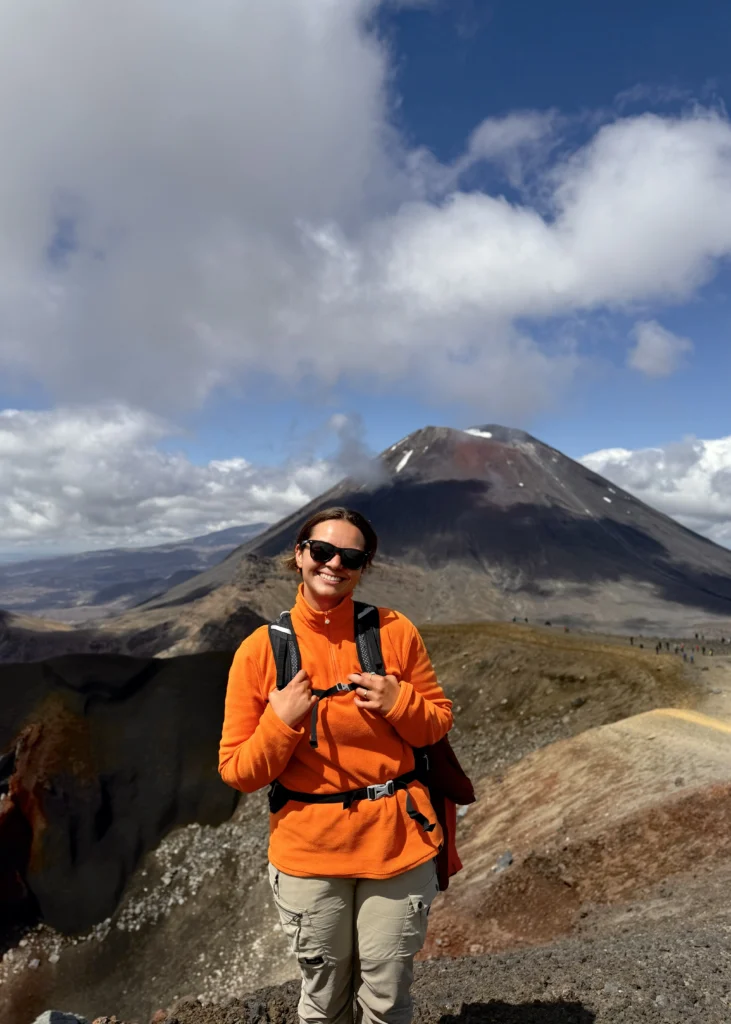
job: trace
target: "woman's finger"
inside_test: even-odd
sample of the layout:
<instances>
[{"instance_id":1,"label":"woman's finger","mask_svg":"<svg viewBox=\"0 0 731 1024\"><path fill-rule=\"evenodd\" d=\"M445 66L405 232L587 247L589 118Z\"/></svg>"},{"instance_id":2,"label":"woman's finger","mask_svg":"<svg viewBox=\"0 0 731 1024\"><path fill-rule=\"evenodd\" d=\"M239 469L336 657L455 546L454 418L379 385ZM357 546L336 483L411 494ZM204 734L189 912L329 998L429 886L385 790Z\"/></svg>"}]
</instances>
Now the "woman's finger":
<instances>
[{"instance_id":1,"label":"woman's finger","mask_svg":"<svg viewBox=\"0 0 731 1024\"><path fill-rule=\"evenodd\" d=\"M379 698L371 695L369 697L362 701L362 706L367 708L371 710L379 711L383 710L381 706L382 702Z\"/></svg>"}]
</instances>

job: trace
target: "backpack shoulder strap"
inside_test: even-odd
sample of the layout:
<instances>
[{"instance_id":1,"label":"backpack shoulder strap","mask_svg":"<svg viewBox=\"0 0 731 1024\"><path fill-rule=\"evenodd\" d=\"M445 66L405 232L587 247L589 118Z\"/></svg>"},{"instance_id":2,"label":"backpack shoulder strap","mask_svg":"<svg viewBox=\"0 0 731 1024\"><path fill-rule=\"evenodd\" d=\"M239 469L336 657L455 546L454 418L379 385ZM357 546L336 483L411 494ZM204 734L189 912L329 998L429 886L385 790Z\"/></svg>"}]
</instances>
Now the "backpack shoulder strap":
<instances>
[{"instance_id":1,"label":"backpack shoulder strap","mask_svg":"<svg viewBox=\"0 0 731 1024\"><path fill-rule=\"evenodd\" d=\"M277 678L277 689L283 689L300 669L301 661L297 639L292 624L290 611L283 611L275 622L269 625L268 632L276 666Z\"/></svg>"},{"instance_id":2,"label":"backpack shoulder strap","mask_svg":"<svg viewBox=\"0 0 731 1024\"><path fill-rule=\"evenodd\" d=\"M354 629L356 645L361 666L363 672L372 672L382 676L385 672L385 665L383 661L380 640L380 615L377 607L354 601Z\"/></svg>"}]
</instances>

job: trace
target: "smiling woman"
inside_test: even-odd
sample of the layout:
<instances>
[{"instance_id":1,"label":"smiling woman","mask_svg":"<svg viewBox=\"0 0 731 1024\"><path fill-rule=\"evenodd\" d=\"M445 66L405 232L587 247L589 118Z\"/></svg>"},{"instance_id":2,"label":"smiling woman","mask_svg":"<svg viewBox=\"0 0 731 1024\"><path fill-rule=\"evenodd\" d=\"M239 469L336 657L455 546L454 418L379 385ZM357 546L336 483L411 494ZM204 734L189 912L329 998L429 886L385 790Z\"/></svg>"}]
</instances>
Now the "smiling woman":
<instances>
[{"instance_id":1,"label":"smiling woman","mask_svg":"<svg viewBox=\"0 0 731 1024\"><path fill-rule=\"evenodd\" d=\"M355 589L363 572L372 562L377 550L377 537L369 522L361 514L347 509L333 508L314 513L299 530L293 554L286 559L285 566L302 574L305 597L311 605L325 611Z\"/></svg>"},{"instance_id":2,"label":"smiling woman","mask_svg":"<svg viewBox=\"0 0 731 1024\"><path fill-rule=\"evenodd\" d=\"M451 704L439 685L420 635L410 621L395 611L356 604L351 596L379 546L374 528L359 512L335 507L315 514L301 527L287 564L302 577L294 608L271 627L262 627L240 644L231 669L218 768L225 782L248 793L270 784L270 882L283 929L298 960L303 982L298 1014L303 1021L351 1023L356 1004L358 1020L406 1024L412 1013L410 990L414 957L424 944L429 908L439 889L435 860L444 838L413 749L439 742L452 726ZM367 671L359 647L364 623L374 618L383 664L378 671ZM270 640L274 629L287 636L277 652L296 648L291 680Z\"/></svg>"}]
</instances>

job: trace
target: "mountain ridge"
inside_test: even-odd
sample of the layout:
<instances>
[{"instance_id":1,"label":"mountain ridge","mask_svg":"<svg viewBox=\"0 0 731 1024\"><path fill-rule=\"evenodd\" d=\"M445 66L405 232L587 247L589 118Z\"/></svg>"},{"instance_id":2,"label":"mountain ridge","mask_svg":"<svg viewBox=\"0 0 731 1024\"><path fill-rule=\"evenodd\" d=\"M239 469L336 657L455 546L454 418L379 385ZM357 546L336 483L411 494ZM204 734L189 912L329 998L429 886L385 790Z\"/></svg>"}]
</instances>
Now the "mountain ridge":
<instances>
[{"instance_id":1,"label":"mountain ridge","mask_svg":"<svg viewBox=\"0 0 731 1024\"><path fill-rule=\"evenodd\" d=\"M514 619L558 624L574 629L676 636L700 631L728 635L731 616L731 552L685 527L523 430L487 424L462 430L446 427L423 427L381 452L358 478L348 477L235 549L215 565L117 615L80 624L79 630L39 634L44 656L85 650L165 657L215 650L233 650L255 628L293 605L298 578L283 565L302 523L314 512L337 504L356 508L373 522L379 536L378 558L359 583L359 598L381 606L396 607L418 624ZM34 659L32 624L9 620L0 625L0 660Z\"/></svg>"},{"instance_id":2,"label":"mountain ridge","mask_svg":"<svg viewBox=\"0 0 731 1024\"><path fill-rule=\"evenodd\" d=\"M272 573L280 556L290 549L298 528L312 512L337 504L356 508L373 521L379 534L379 562L439 575L435 585L466 574L506 597L505 612L539 614L553 610L554 616L571 618L578 605L601 605L602 591L617 591L613 604L625 603L627 590L632 591L636 614L646 603L653 622L662 622L662 606L675 609L669 621L686 609L694 620L731 614L731 552L702 537L523 430L488 424L463 430L446 427L422 427L382 452L373 462L371 475L360 481L348 476L322 495L237 548L213 568L143 604L140 610L185 604L193 593L203 596L223 586L234 586L248 565L268 563ZM594 622L617 623L617 608L606 614L598 607ZM377 591L375 571L370 581L365 577L361 587ZM468 608L455 618L464 622ZM474 618L484 617L478 606Z\"/></svg>"}]
</instances>

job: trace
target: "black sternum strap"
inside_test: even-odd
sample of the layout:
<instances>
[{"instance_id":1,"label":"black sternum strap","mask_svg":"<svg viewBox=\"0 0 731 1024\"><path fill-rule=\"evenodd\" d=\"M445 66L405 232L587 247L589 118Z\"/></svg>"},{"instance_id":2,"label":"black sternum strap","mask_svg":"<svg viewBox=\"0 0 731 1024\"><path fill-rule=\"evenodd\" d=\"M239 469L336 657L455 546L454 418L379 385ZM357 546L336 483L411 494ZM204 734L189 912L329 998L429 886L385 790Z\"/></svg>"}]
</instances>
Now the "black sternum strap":
<instances>
[{"instance_id":1,"label":"black sternum strap","mask_svg":"<svg viewBox=\"0 0 731 1024\"><path fill-rule=\"evenodd\" d=\"M310 746L314 748L318 747L317 734L317 723L319 704L319 700L313 705L310 720Z\"/></svg>"},{"instance_id":2,"label":"black sternum strap","mask_svg":"<svg viewBox=\"0 0 731 1024\"><path fill-rule=\"evenodd\" d=\"M318 699L312 709L310 717L310 746L314 748L318 747L317 732L317 721L320 701L325 698L349 692L357 688L356 684L348 683L337 683L337 684L325 690L316 689L312 688L311 692Z\"/></svg>"}]
</instances>

